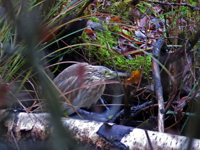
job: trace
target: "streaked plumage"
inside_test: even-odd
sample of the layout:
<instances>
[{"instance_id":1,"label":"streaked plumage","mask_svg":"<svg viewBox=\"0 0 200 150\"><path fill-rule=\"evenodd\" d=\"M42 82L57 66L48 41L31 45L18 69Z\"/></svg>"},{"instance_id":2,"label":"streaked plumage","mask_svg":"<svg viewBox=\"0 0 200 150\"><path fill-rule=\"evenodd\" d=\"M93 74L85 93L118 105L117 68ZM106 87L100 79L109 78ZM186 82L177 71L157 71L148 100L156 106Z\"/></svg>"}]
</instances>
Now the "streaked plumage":
<instances>
[{"instance_id":1,"label":"streaked plumage","mask_svg":"<svg viewBox=\"0 0 200 150\"><path fill-rule=\"evenodd\" d=\"M103 93L105 89L105 84L102 84L99 82L114 78L116 75L116 73L106 67L102 66L96 66L90 65L86 63L80 63L72 65L64 70L53 80L54 82L63 94L67 93L65 92L70 92L69 93L65 95L71 103L75 108L85 107L89 108L92 104L96 103ZM62 105L64 111L67 111L68 115L72 114L74 111L65 100ZM100 83L97 85L92 86L91 84L96 84L94 83ZM82 88L80 87L85 86Z\"/></svg>"}]
</instances>

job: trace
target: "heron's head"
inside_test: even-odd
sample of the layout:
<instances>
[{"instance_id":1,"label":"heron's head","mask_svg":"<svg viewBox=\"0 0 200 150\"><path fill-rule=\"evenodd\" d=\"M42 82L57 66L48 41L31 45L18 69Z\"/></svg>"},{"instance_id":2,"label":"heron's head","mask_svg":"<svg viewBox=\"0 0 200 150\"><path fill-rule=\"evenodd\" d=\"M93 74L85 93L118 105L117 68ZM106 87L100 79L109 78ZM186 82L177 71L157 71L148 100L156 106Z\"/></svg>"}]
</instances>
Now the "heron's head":
<instances>
[{"instance_id":1,"label":"heron's head","mask_svg":"<svg viewBox=\"0 0 200 150\"><path fill-rule=\"evenodd\" d=\"M110 69L106 67L102 66L91 66L94 67L95 72L94 70L93 73L93 74L98 77L102 79L107 80L115 78L117 75L117 73L119 77L125 77L129 75L126 73L119 72L113 71Z\"/></svg>"}]
</instances>

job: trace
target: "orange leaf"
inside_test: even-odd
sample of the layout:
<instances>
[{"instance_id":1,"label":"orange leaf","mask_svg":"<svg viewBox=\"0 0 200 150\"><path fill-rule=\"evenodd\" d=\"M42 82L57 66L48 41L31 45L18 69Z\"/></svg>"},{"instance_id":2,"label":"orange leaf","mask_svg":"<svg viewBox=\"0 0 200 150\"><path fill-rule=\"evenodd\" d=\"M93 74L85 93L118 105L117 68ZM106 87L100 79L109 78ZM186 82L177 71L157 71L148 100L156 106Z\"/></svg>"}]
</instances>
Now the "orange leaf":
<instances>
[{"instance_id":1,"label":"orange leaf","mask_svg":"<svg viewBox=\"0 0 200 150\"><path fill-rule=\"evenodd\" d=\"M132 71L131 73L131 77L125 80L125 83L132 84L136 84L140 81L141 73L139 70L135 70L137 71Z\"/></svg>"},{"instance_id":2,"label":"orange leaf","mask_svg":"<svg viewBox=\"0 0 200 150\"><path fill-rule=\"evenodd\" d=\"M120 17L114 16L113 17L112 16L110 20L111 22L122 23L122 21L118 18Z\"/></svg>"},{"instance_id":3,"label":"orange leaf","mask_svg":"<svg viewBox=\"0 0 200 150\"><path fill-rule=\"evenodd\" d=\"M89 29L85 29L84 31L89 35L94 35L95 33L95 32Z\"/></svg>"}]
</instances>

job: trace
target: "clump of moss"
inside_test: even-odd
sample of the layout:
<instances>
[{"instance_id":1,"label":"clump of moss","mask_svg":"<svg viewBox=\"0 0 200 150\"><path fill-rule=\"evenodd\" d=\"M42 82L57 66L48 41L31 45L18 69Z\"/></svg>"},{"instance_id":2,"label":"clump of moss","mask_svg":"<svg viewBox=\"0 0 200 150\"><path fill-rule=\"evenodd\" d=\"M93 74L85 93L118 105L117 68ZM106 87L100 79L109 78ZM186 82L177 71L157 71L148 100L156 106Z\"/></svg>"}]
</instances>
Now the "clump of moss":
<instances>
[{"instance_id":1,"label":"clump of moss","mask_svg":"<svg viewBox=\"0 0 200 150\"><path fill-rule=\"evenodd\" d=\"M145 56L147 57L141 56L136 56L131 59L128 59L124 57L120 57L117 55L120 55L115 53L113 54L111 50L111 52L113 59L114 62L117 68L117 70L125 72L130 72L134 70L142 70L142 69L144 65L143 74L143 78L147 79L150 75L151 76L152 69L151 60L150 56ZM107 49L103 48L99 48L95 47L91 52L93 55L90 56L94 56L95 54L95 58L101 62L101 65L107 66L107 67L111 68L113 67L113 63L111 59L109 58L111 57ZM145 65L144 63L145 61Z\"/></svg>"},{"instance_id":2,"label":"clump of moss","mask_svg":"<svg viewBox=\"0 0 200 150\"><path fill-rule=\"evenodd\" d=\"M90 17L89 21L90 20L92 20L94 22L98 23L99 19L95 17Z\"/></svg>"},{"instance_id":3,"label":"clump of moss","mask_svg":"<svg viewBox=\"0 0 200 150\"><path fill-rule=\"evenodd\" d=\"M128 13L130 9L130 5L129 5L131 1L132 0L124 0L126 1L121 1L115 2L117 1L111 1L112 5L113 6L110 6L106 9L105 10L101 10L101 12L105 12L116 15L121 16L127 18L128 18L128 14L127 11Z\"/></svg>"},{"instance_id":4,"label":"clump of moss","mask_svg":"<svg viewBox=\"0 0 200 150\"><path fill-rule=\"evenodd\" d=\"M151 73L151 59L149 55L145 57L141 55L139 56L135 56L134 55L132 59L127 59L126 57L122 56L119 57L120 54L114 51L114 47L118 46L118 41L119 35L115 33L118 31L122 32L119 26L118 25L114 25L112 24L113 27L109 27L108 25L102 25L105 29L105 31L103 31L95 32L97 40L91 40L91 37L84 32L83 33L81 37L83 41L84 41L89 44L84 48L88 49L86 53L90 60L96 62L94 61L99 61L99 64L102 65L112 68L113 67L113 63L111 59L112 56L113 58L115 65L116 63L117 70L126 72L130 72L134 70L143 70L143 76L144 78L148 78ZM100 45L98 46L93 46L88 43ZM128 33L126 34L130 35L133 33ZM109 30L112 29L112 32ZM144 69L142 69L143 67L144 65ZM112 55L111 57L110 54Z\"/></svg>"}]
</instances>

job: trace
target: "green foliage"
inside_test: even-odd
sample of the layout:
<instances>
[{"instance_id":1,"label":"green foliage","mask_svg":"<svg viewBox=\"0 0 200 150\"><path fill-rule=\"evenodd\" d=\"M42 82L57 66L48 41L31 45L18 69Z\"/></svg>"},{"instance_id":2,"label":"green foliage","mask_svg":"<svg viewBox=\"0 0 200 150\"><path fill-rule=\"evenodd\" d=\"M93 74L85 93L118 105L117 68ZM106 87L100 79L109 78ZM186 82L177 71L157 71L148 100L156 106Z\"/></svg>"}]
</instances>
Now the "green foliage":
<instances>
[{"instance_id":1,"label":"green foliage","mask_svg":"<svg viewBox=\"0 0 200 150\"><path fill-rule=\"evenodd\" d=\"M21 1L11 1L10 5L14 8L10 11L8 8L4 9L9 11L2 14L3 6L0 11L0 86L4 83L12 83L11 86L16 86L18 90L10 91L12 95L17 97L18 93L26 91L30 94L30 87L27 88L26 83L29 82L34 89L33 93L37 96L33 99L38 98L38 99L42 97L41 88L38 84L39 80L36 76L37 72L29 66L32 66L26 62L38 62L41 68L45 68L47 65L45 60L48 55L53 55L48 53L43 53L44 49L53 44L57 42L57 37L49 42L42 39L52 31L56 34L58 30L60 30L68 20L65 20L67 15L72 14L79 11L80 6L82 3L75 5L71 3L61 0L56 1L54 4L53 1L33 0L29 1L23 1L19 3ZM25 52L31 54L32 50L24 46L27 41L30 41L31 45L27 45L34 49L35 51L36 58L33 56L31 61L27 61L27 54L23 53ZM61 51L60 58L65 53L69 53L69 51L64 51L64 48L57 51ZM30 37L24 40L23 36L30 33L34 33ZM35 19L30 26L23 22L29 22L33 20ZM35 43L31 46L33 40ZM55 55L54 59L59 56ZM36 50L40 51L36 54ZM27 6L23 9L21 8L25 6ZM24 3L24 6L20 5ZM58 37L61 39L64 37ZM45 72L48 69L44 69ZM14 98L15 101L18 98ZM20 30L23 28L25 30ZM37 10L37 13L34 11Z\"/></svg>"},{"instance_id":2,"label":"green foliage","mask_svg":"<svg viewBox=\"0 0 200 150\"><path fill-rule=\"evenodd\" d=\"M129 12L130 8L129 4L130 0L125 0L127 1L118 1L120 2L113 1L113 5L112 6L107 8L106 11L107 12L111 14L117 15L125 18L128 18L128 13L126 12Z\"/></svg>"},{"instance_id":3,"label":"green foliage","mask_svg":"<svg viewBox=\"0 0 200 150\"><path fill-rule=\"evenodd\" d=\"M103 27L107 30L103 31L96 32L96 36L97 40L91 40L91 37L84 32L83 33L81 37L81 39L87 43L89 44L84 48L88 49L87 54L90 60L93 61L99 60L101 65L107 66L107 67L111 68L113 67L113 63L111 59L112 56L113 58L115 65L116 63L117 70L126 72L130 72L134 70L141 70L144 65L143 76L144 78L148 78L151 74L151 59L149 55L145 57L141 55L142 56L133 56L133 59L128 59L124 56L119 56L120 54L114 51L114 47L118 46L118 41L119 35L115 32L119 31L121 32L119 25L111 24L104 24ZM131 35L132 33L127 31L127 35ZM92 44L95 44L100 46L92 46ZM110 53L113 55L111 56L110 57ZM110 29L111 30L113 31L111 33Z\"/></svg>"},{"instance_id":4,"label":"green foliage","mask_svg":"<svg viewBox=\"0 0 200 150\"><path fill-rule=\"evenodd\" d=\"M98 23L99 19L95 17L90 17L89 20L93 20L91 21Z\"/></svg>"}]
</instances>

